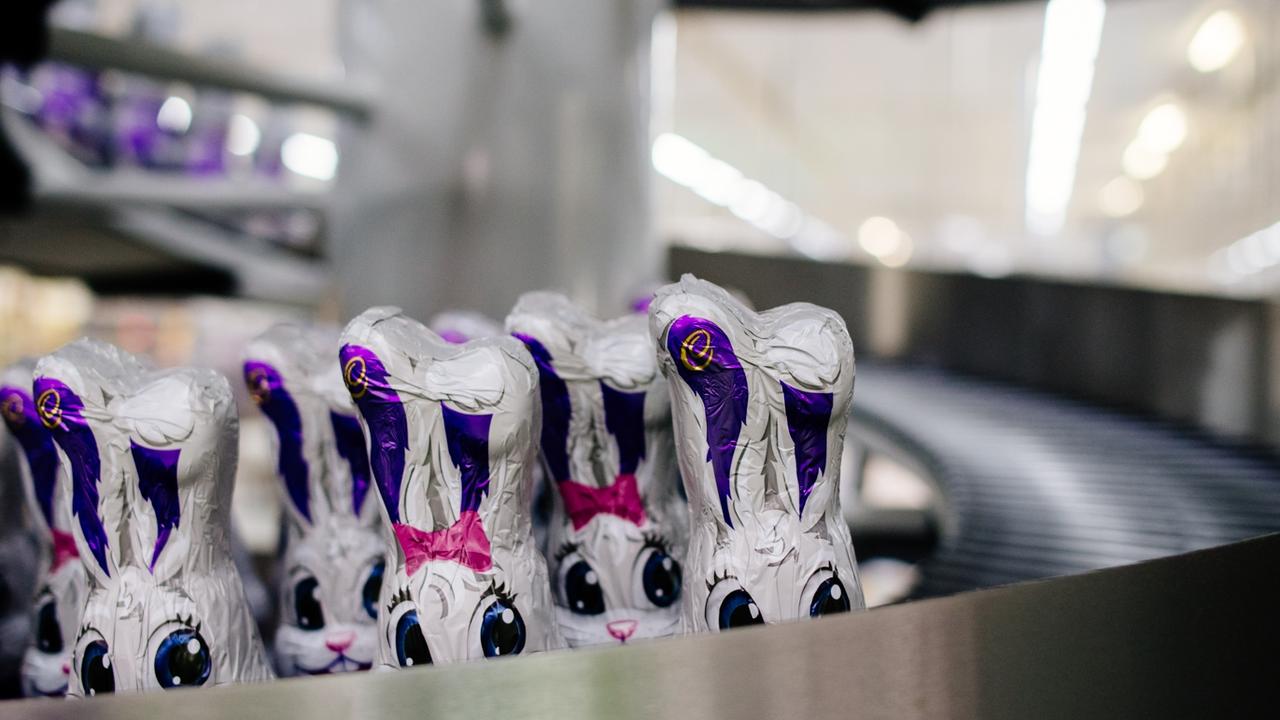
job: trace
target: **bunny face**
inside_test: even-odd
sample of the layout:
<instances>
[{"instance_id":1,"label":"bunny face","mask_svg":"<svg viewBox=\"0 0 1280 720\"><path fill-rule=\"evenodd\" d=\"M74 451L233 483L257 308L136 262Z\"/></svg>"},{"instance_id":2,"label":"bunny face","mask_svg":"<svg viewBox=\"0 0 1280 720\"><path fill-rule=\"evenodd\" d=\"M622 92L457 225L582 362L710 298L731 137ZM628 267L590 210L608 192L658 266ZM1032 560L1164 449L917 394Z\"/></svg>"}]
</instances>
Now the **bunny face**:
<instances>
[{"instance_id":1,"label":"bunny face","mask_svg":"<svg viewBox=\"0 0 1280 720\"><path fill-rule=\"evenodd\" d=\"M279 597L282 616L275 640L276 663L282 675L319 674L368 669L372 664L377 643L377 608L385 565L384 549L376 501L369 501L372 479L364 436L337 363L338 335L319 328L279 324L249 343L243 371L252 399L274 425L278 475L288 518Z\"/></svg>"},{"instance_id":2,"label":"bunny face","mask_svg":"<svg viewBox=\"0 0 1280 720\"><path fill-rule=\"evenodd\" d=\"M518 342L505 337L453 346L395 309L374 308L353 320L344 332L341 360L345 382L369 436L370 460L387 527L390 566L379 609L380 664L389 667L405 667L546 650L563 645L552 618L545 564L530 539L530 471L533 458L533 437L538 432L537 377L531 360Z\"/></svg>"},{"instance_id":3,"label":"bunny face","mask_svg":"<svg viewBox=\"0 0 1280 720\"><path fill-rule=\"evenodd\" d=\"M548 545L560 626L571 646L614 643L678 633L687 514L677 492L669 394L655 362L652 343L643 317L633 316L602 323L588 316L561 295L531 292L522 297L507 320L507 328L528 347L538 367L543 418L540 442L545 471L557 489Z\"/></svg>"},{"instance_id":4,"label":"bunny face","mask_svg":"<svg viewBox=\"0 0 1280 720\"><path fill-rule=\"evenodd\" d=\"M33 636L23 658L22 675L23 693L28 696L61 696L66 694L70 672L71 634L78 625L86 591L86 578L71 531L69 480L60 464L52 436L39 420L30 392L34 362L24 362L6 369L0 382L0 412L10 433L22 450L21 474L28 504L43 542L43 549L49 563L40 577L32 621Z\"/></svg>"},{"instance_id":5,"label":"bunny face","mask_svg":"<svg viewBox=\"0 0 1280 720\"><path fill-rule=\"evenodd\" d=\"M650 327L658 345L659 361L670 383L679 462L691 506L690 577L684 608L684 623L692 630L717 630L766 622L771 623L862 608L863 602L851 540L839 509L839 465L854 381L852 344L842 320L832 311L796 302L757 315L715 285L688 276L659 292L650 310Z\"/></svg>"},{"instance_id":6,"label":"bunny face","mask_svg":"<svg viewBox=\"0 0 1280 720\"><path fill-rule=\"evenodd\" d=\"M34 384L35 405L41 424L51 432L70 475L72 526L77 549L89 573L89 591L73 648L68 695L81 695L262 680L272 677L229 552L229 513L238 438L234 405L227 380L213 371L193 369L153 371L128 354L104 343L82 340L66 346L37 363Z\"/></svg>"}]
</instances>

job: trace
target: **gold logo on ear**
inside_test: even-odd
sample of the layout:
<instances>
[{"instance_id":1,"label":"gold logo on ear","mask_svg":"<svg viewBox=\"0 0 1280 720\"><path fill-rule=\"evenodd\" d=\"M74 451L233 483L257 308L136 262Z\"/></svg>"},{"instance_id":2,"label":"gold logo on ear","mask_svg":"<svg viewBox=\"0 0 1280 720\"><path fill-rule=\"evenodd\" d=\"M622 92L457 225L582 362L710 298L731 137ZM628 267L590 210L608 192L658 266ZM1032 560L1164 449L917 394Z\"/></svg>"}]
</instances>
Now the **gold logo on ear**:
<instances>
[{"instance_id":1,"label":"gold logo on ear","mask_svg":"<svg viewBox=\"0 0 1280 720\"><path fill-rule=\"evenodd\" d=\"M271 390L266 371L261 368L255 368L248 373L246 378L251 398L255 405L261 405L270 399Z\"/></svg>"},{"instance_id":2,"label":"gold logo on ear","mask_svg":"<svg viewBox=\"0 0 1280 720\"><path fill-rule=\"evenodd\" d=\"M368 385L365 360L358 356L354 356L344 365L344 380L353 399L358 400L366 394Z\"/></svg>"},{"instance_id":3,"label":"gold logo on ear","mask_svg":"<svg viewBox=\"0 0 1280 720\"><path fill-rule=\"evenodd\" d=\"M50 388L41 393L37 401L37 412L43 425L50 430L62 425L62 412L60 395L56 389Z\"/></svg>"},{"instance_id":4,"label":"gold logo on ear","mask_svg":"<svg viewBox=\"0 0 1280 720\"><path fill-rule=\"evenodd\" d=\"M683 365L691 371L701 371L708 367L714 358L714 350L710 333L705 329L698 329L688 335L681 345L680 358Z\"/></svg>"},{"instance_id":5,"label":"gold logo on ear","mask_svg":"<svg viewBox=\"0 0 1280 720\"><path fill-rule=\"evenodd\" d=\"M17 392L9 392L0 403L0 412L8 423L17 426L22 425L25 421L23 401L23 396Z\"/></svg>"}]
</instances>

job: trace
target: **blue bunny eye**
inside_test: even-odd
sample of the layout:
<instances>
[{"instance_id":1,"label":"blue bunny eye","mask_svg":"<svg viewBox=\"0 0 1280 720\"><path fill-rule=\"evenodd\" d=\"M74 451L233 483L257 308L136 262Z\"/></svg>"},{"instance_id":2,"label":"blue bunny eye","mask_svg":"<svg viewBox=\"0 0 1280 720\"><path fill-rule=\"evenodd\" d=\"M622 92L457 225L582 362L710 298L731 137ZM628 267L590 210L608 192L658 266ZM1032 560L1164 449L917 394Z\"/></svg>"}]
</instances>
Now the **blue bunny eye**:
<instances>
[{"instance_id":1,"label":"blue bunny eye","mask_svg":"<svg viewBox=\"0 0 1280 720\"><path fill-rule=\"evenodd\" d=\"M294 608L298 627L305 630L318 630L323 628L325 623L318 594L318 580L313 577L307 577L294 584Z\"/></svg>"},{"instance_id":2,"label":"blue bunny eye","mask_svg":"<svg viewBox=\"0 0 1280 720\"><path fill-rule=\"evenodd\" d=\"M719 625L721 630L752 625L763 624L764 620L754 600L749 593L742 589L737 589L726 595L720 606L719 615Z\"/></svg>"},{"instance_id":3,"label":"blue bunny eye","mask_svg":"<svg viewBox=\"0 0 1280 720\"><path fill-rule=\"evenodd\" d=\"M521 652L525 644L526 632L524 621L512 602L500 597L484 611L480 635L482 648L486 657L493 657L517 654Z\"/></svg>"},{"instance_id":4,"label":"blue bunny eye","mask_svg":"<svg viewBox=\"0 0 1280 720\"><path fill-rule=\"evenodd\" d=\"M51 596L40 606L36 618L36 646L40 652L47 654L56 654L62 652L64 645L60 623L58 618L56 601Z\"/></svg>"},{"instance_id":5,"label":"blue bunny eye","mask_svg":"<svg viewBox=\"0 0 1280 720\"><path fill-rule=\"evenodd\" d=\"M575 614L590 615L597 615L605 612L605 603L597 572L584 560L579 560L570 566L564 577L564 590L569 609Z\"/></svg>"},{"instance_id":6,"label":"blue bunny eye","mask_svg":"<svg viewBox=\"0 0 1280 720\"><path fill-rule=\"evenodd\" d=\"M362 590L363 607L370 618L377 618L377 606L385 570L385 561L379 561L372 568Z\"/></svg>"},{"instance_id":7,"label":"blue bunny eye","mask_svg":"<svg viewBox=\"0 0 1280 720\"><path fill-rule=\"evenodd\" d=\"M814 617L850 611L851 606L847 591L837 577L830 577L821 583L813 596L810 606L810 616Z\"/></svg>"},{"instance_id":8,"label":"blue bunny eye","mask_svg":"<svg viewBox=\"0 0 1280 720\"><path fill-rule=\"evenodd\" d=\"M208 680L212 667L212 663L208 646L198 631L190 627L172 631L161 642L155 654L154 665L155 676L162 688L169 689L183 687L194 687L202 685Z\"/></svg>"},{"instance_id":9,"label":"blue bunny eye","mask_svg":"<svg viewBox=\"0 0 1280 720\"><path fill-rule=\"evenodd\" d=\"M652 551L645 562L642 573L642 582L645 595L652 604L660 608L670 607L679 598L682 587L682 577L680 565L664 550L659 548Z\"/></svg>"},{"instance_id":10,"label":"blue bunny eye","mask_svg":"<svg viewBox=\"0 0 1280 720\"><path fill-rule=\"evenodd\" d=\"M82 653L82 658L80 666L80 678L84 695L91 696L109 693L113 693L115 689L114 677L107 643L103 640L95 640L86 645Z\"/></svg>"},{"instance_id":11,"label":"blue bunny eye","mask_svg":"<svg viewBox=\"0 0 1280 720\"><path fill-rule=\"evenodd\" d=\"M431 654L420 626L416 610L410 610L401 617L396 625L395 638L395 643L398 662L401 667L412 667L432 664Z\"/></svg>"}]
</instances>

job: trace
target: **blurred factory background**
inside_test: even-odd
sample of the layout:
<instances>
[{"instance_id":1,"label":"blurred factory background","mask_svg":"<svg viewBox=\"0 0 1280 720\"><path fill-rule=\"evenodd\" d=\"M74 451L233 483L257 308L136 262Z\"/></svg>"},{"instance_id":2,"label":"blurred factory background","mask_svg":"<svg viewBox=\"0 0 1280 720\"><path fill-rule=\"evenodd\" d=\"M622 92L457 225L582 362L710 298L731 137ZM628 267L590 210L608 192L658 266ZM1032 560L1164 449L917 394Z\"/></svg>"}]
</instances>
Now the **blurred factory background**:
<instances>
[{"instance_id":1,"label":"blurred factory background","mask_svg":"<svg viewBox=\"0 0 1280 720\"><path fill-rule=\"evenodd\" d=\"M50 6L47 39L38 23L5 22L39 61L5 65L0 83L6 153L0 233L0 361L46 352L86 332L168 364L210 364L235 378L243 342L278 319L306 317L338 324L372 304L398 304L422 319L449 308L474 309L500 319L522 291L557 287L604 316L623 313L659 283L687 271L738 289L759 307L806 299L836 308L848 321L860 358L847 472L850 516L873 602L928 595L1129 562L1280 529L1280 311L1280 4L1267 0L1042 0L991 2L760 0L483 0L410 4L391 0L62 0ZM279 528L264 424L245 396L236 524L251 550L271 554Z\"/></svg>"}]
</instances>

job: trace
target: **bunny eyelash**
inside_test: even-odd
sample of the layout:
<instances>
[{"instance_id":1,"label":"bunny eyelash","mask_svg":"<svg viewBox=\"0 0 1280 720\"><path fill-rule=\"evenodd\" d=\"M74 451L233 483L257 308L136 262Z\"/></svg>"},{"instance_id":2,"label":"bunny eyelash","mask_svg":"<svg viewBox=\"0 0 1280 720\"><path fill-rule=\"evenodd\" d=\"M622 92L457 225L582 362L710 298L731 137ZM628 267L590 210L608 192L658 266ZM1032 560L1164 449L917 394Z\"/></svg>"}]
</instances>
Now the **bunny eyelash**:
<instances>
[{"instance_id":1,"label":"bunny eyelash","mask_svg":"<svg viewBox=\"0 0 1280 720\"><path fill-rule=\"evenodd\" d=\"M198 632L202 629L202 623L195 620L193 614L189 614L184 617L180 615L177 615L172 619L169 622L177 623L193 629Z\"/></svg>"},{"instance_id":2,"label":"bunny eyelash","mask_svg":"<svg viewBox=\"0 0 1280 720\"><path fill-rule=\"evenodd\" d=\"M401 587L392 597L387 609L388 613L392 612L399 604L410 601L410 595L407 587Z\"/></svg>"},{"instance_id":3,"label":"bunny eyelash","mask_svg":"<svg viewBox=\"0 0 1280 720\"><path fill-rule=\"evenodd\" d=\"M719 583L727 579L732 579L737 581L736 575L726 570L723 574L714 571L711 578L707 583L707 591L709 592Z\"/></svg>"},{"instance_id":4,"label":"bunny eyelash","mask_svg":"<svg viewBox=\"0 0 1280 720\"><path fill-rule=\"evenodd\" d=\"M647 531L642 536L644 548L655 548L669 553L671 545L670 541L664 536L655 532Z\"/></svg>"},{"instance_id":5,"label":"bunny eyelash","mask_svg":"<svg viewBox=\"0 0 1280 720\"><path fill-rule=\"evenodd\" d=\"M518 595L510 591L506 584L495 579L490 587L482 597L482 601L486 597L493 596L502 601L508 604L513 604Z\"/></svg>"},{"instance_id":6,"label":"bunny eyelash","mask_svg":"<svg viewBox=\"0 0 1280 720\"><path fill-rule=\"evenodd\" d=\"M580 546L578 543L570 542L566 542L559 547L554 555L555 562L559 562L569 555L579 550Z\"/></svg>"}]
</instances>

